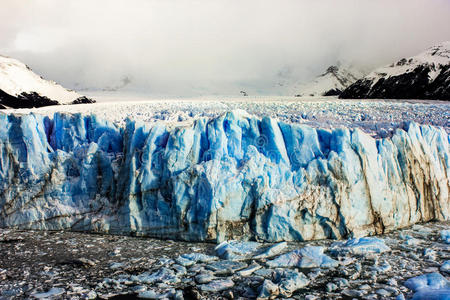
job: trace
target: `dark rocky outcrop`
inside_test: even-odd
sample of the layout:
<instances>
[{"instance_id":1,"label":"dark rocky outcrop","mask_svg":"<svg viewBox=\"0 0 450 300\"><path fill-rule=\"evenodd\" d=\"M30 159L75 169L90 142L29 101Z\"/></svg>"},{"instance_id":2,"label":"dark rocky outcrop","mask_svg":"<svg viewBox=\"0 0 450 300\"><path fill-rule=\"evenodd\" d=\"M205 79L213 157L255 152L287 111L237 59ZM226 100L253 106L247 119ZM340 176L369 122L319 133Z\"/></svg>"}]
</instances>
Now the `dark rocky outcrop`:
<instances>
[{"instance_id":1,"label":"dark rocky outcrop","mask_svg":"<svg viewBox=\"0 0 450 300\"><path fill-rule=\"evenodd\" d=\"M439 74L434 80L430 80L430 75L431 70L430 66L425 65L421 65L416 67L413 71L395 76L382 76L379 78L364 78L357 81L346 89L340 94L340 98L346 99L359 99L363 98L378 99L423 99L446 100L450 100L450 65L440 66L438 68Z\"/></svg>"},{"instance_id":2,"label":"dark rocky outcrop","mask_svg":"<svg viewBox=\"0 0 450 300\"><path fill-rule=\"evenodd\" d=\"M57 101L49 99L48 97L42 96L35 92L27 93L22 93L17 96L13 96L7 93L0 89L0 105L7 106L13 108L27 108L40 107L52 105L56 105L60 104Z\"/></svg>"},{"instance_id":3,"label":"dark rocky outcrop","mask_svg":"<svg viewBox=\"0 0 450 300\"><path fill-rule=\"evenodd\" d=\"M42 96L35 92L27 93L22 93L18 96L14 96L7 93L0 89L0 109L4 109L8 107L13 108L34 108L53 105L59 105L60 103L47 97ZM76 99L70 104L76 104L95 103L96 101L87 97L83 96Z\"/></svg>"},{"instance_id":4,"label":"dark rocky outcrop","mask_svg":"<svg viewBox=\"0 0 450 300\"><path fill-rule=\"evenodd\" d=\"M82 96L71 102L71 104L87 104L96 103L96 101L92 99L85 96Z\"/></svg>"},{"instance_id":5,"label":"dark rocky outcrop","mask_svg":"<svg viewBox=\"0 0 450 300\"><path fill-rule=\"evenodd\" d=\"M323 96L339 96L342 92L341 90L336 88L337 89L332 89L327 91L323 93Z\"/></svg>"}]
</instances>

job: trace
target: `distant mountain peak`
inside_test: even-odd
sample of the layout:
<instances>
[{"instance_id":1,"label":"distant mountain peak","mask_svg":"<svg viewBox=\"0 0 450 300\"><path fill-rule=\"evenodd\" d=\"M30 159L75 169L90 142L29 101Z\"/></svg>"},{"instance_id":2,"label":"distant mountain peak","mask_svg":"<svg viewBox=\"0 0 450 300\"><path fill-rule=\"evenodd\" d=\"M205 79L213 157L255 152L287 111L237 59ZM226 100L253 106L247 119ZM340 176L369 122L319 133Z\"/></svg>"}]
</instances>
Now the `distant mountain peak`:
<instances>
[{"instance_id":1,"label":"distant mountain peak","mask_svg":"<svg viewBox=\"0 0 450 300\"><path fill-rule=\"evenodd\" d=\"M298 84L293 87L293 93L297 96L332 96L339 95L344 89L363 76L362 72L352 66L338 62L337 64L329 66L326 71L318 76L312 81L308 83L302 83Z\"/></svg>"}]
</instances>

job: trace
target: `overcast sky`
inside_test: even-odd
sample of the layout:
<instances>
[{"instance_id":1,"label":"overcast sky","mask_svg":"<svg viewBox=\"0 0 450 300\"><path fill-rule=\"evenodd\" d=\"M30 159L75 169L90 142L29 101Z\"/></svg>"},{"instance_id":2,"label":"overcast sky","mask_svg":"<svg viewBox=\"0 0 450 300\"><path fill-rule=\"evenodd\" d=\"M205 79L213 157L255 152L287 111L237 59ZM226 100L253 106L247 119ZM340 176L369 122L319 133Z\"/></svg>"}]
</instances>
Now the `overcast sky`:
<instances>
[{"instance_id":1,"label":"overcast sky","mask_svg":"<svg viewBox=\"0 0 450 300\"><path fill-rule=\"evenodd\" d=\"M341 60L365 67L371 67L389 63L402 57L413 55L439 42L450 39L450 0L275 0L271 1L257 0L65 0L1 0L0 21L0 53L18 58L44 77L57 81L70 88L100 88L120 86L125 77L131 80L129 87L150 94L191 95L200 94L238 94L241 89L261 94L283 93L276 83L309 79L320 73L329 65Z\"/></svg>"}]
</instances>

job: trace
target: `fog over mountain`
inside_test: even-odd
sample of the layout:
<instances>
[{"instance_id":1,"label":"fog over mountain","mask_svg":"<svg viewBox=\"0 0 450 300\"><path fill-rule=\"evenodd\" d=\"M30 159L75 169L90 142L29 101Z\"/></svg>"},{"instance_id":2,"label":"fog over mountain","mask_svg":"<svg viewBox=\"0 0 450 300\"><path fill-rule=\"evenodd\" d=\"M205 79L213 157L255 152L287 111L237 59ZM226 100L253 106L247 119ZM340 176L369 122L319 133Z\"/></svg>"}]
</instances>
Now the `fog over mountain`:
<instances>
[{"instance_id":1,"label":"fog over mountain","mask_svg":"<svg viewBox=\"0 0 450 300\"><path fill-rule=\"evenodd\" d=\"M210 1L102 0L93 1L83 0L39 0L31 1L3 0L0 12L0 53L19 59L44 76L55 80L69 88L80 89L114 89L118 87L153 95L239 94L242 89L252 94L287 94L284 83L310 80L338 61L344 61L369 69L395 61L402 57L414 55L435 44L450 39L450 2L446 0L379 0L301 1L297 0L263 1L252 0L246 1Z\"/></svg>"}]
</instances>

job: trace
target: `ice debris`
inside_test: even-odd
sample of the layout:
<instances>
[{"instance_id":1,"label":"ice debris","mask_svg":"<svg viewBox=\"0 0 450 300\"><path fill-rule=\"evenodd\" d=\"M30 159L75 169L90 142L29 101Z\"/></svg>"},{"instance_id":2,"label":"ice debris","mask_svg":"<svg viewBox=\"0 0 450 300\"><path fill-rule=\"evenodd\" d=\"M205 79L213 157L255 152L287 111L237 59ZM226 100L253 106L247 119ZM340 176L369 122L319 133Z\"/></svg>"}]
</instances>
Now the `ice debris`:
<instances>
[{"instance_id":1,"label":"ice debris","mask_svg":"<svg viewBox=\"0 0 450 300\"><path fill-rule=\"evenodd\" d=\"M211 281L211 282L200 286L200 288L202 291L209 292L218 292L232 288L234 286L234 282L230 279L217 279L219 280Z\"/></svg>"},{"instance_id":2,"label":"ice debris","mask_svg":"<svg viewBox=\"0 0 450 300\"><path fill-rule=\"evenodd\" d=\"M416 300L435 299L439 300L444 299L450 299L450 282L444 277L438 273L430 273L411 278L405 281L404 285L408 288L416 292L412 298Z\"/></svg>"},{"instance_id":3,"label":"ice debris","mask_svg":"<svg viewBox=\"0 0 450 300\"><path fill-rule=\"evenodd\" d=\"M280 269L275 272L274 283L278 284L280 293L284 296L289 297L296 291L308 285L310 281L304 274L294 269Z\"/></svg>"},{"instance_id":4,"label":"ice debris","mask_svg":"<svg viewBox=\"0 0 450 300\"><path fill-rule=\"evenodd\" d=\"M440 232L441 238L445 243L450 244L450 231L448 228L447 230L443 230Z\"/></svg>"},{"instance_id":5,"label":"ice debris","mask_svg":"<svg viewBox=\"0 0 450 300\"><path fill-rule=\"evenodd\" d=\"M247 267L247 264L242 262L226 260L220 260L222 261L217 261L209 264L205 267L209 270L211 270L217 274L232 274L237 271L238 271Z\"/></svg>"},{"instance_id":6,"label":"ice debris","mask_svg":"<svg viewBox=\"0 0 450 300\"><path fill-rule=\"evenodd\" d=\"M383 239L371 237L364 237L362 238L358 238L352 239L342 242L336 242L331 245L330 252L337 254L346 253L356 254L363 255L374 253L378 254L383 252L390 251L390 249L385 243Z\"/></svg>"},{"instance_id":7,"label":"ice debris","mask_svg":"<svg viewBox=\"0 0 450 300\"><path fill-rule=\"evenodd\" d=\"M287 243L283 242L277 243L273 245L264 247L261 243L249 241L244 241L233 240L229 241L225 241L216 246L215 250L217 255L222 259L231 260L242 260L251 258L256 259L262 259L274 256L278 254L287 247Z\"/></svg>"},{"instance_id":8,"label":"ice debris","mask_svg":"<svg viewBox=\"0 0 450 300\"><path fill-rule=\"evenodd\" d=\"M268 279L265 279L263 283L260 288L259 293L258 299L271 299L275 297L279 294L279 286Z\"/></svg>"},{"instance_id":9,"label":"ice debris","mask_svg":"<svg viewBox=\"0 0 450 300\"><path fill-rule=\"evenodd\" d=\"M42 299L47 299L56 297L64 293L66 291L62 288L58 288L54 287L56 288L52 288L48 291L43 293L39 293L33 294L32 295L33 298Z\"/></svg>"},{"instance_id":10,"label":"ice debris","mask_svg":"<svg viewBox=\"0 0 450 300\"><path fill-rule=\"evenodd\" d=\"M445 272L450 274L450 260L448 260L444 262L440 268L441 273L442 272Z\"/></svg>"},{"instance_id":11,"label":"ice debris","mask_svg":"<svg viewBox=\"0 0 450 300\"><path fill-rule=\"evenodd\" d=\"M216 246L215 250L218 256L223 259L228 260L240 260L248 258L258 251L260 244L256 242L250 242L231 240L233 241L225 241Z\"/></svg>"},{"instance_id":12,"label":"ice debris","mask_svg":"<svg viewBox=\"0 0 450 300\"><path fill-rule=\"evenodd\" d=\"M183 254L179 256L176 260L176 262L183 266L190 266L195 264L199 262L205 262L205 263L217 260L218 259L216 256L212 256L201 253L191 253L187 254Z\"/></svg>"},{"instance_id":13,"label":"ice debris","mask_svg":"<svg viewBox=\"0 0 450 300\"><path fill-rule=\"evenodd\" d=\"M339 262L335 260L324 254L324 248L319 246L309 246L301 249L290 252L283 254L272 260L265 262L268 266L273 268L284 267L314 268L330 268L339 266Z\"/></svg>"}]
</instances>

